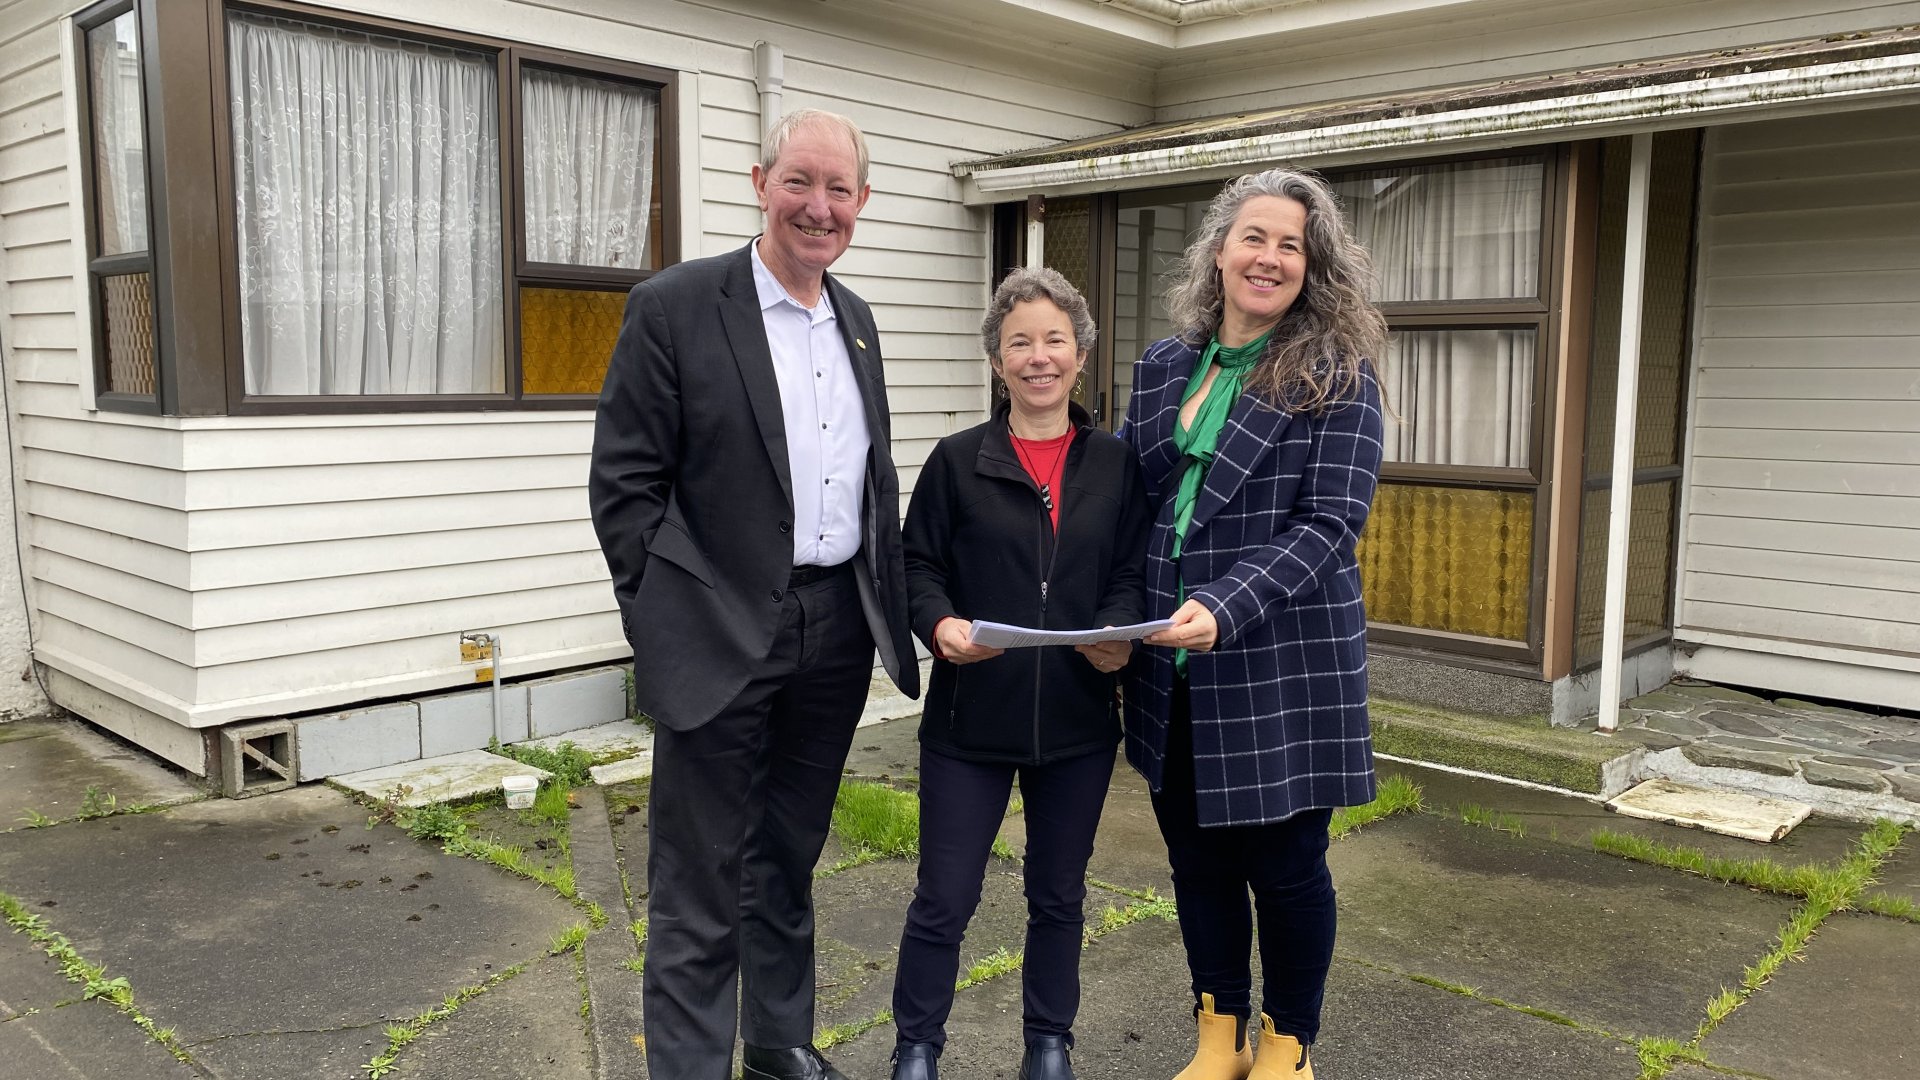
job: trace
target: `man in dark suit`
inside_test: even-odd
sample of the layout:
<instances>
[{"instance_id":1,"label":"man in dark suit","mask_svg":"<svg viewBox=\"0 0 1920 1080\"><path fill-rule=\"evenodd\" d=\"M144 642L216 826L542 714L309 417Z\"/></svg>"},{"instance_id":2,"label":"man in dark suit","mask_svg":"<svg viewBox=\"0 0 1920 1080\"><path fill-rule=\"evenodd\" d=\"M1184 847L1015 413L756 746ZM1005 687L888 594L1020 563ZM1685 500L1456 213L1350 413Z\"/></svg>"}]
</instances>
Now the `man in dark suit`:
<instances>
[{"instance_id":1,"label":"man in dark suit","mask_svg":"<svg viewBox=\"0 0 1920 1080\"><path fill-rule=\"evenodd\" d=\"M807 109L783 118L768 135L752 177L766 231L739 251L670 268L633 288L599 403L589 489L592 512L634 658L636 705L658 721L649 814L649 934L643 996L649 1072L657 1080L728 1080L737 1017L747 1080L845 1080L812 1046L814 997L812 873L823 845L844 761L867 694L875 651L901 691L918 696L918 670L907 618L897 482L877 333L868 306L825 271L844 252L869 193L864 137L844 116Z\"/></svg>"}]
</instances>

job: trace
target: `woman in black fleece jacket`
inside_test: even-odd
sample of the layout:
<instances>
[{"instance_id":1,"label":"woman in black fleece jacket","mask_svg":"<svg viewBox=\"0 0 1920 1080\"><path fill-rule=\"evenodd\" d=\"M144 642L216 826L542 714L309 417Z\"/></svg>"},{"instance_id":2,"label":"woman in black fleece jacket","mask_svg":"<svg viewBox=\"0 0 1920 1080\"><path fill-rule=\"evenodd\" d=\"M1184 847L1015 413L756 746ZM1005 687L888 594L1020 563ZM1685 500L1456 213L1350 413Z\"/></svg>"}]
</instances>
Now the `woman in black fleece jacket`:
<instances>
[{"instance_id":1,"label":"woman in black fleece jacket","mask_svg":"<svg viewBox=\"0 0 1920 1080\"><path fill-rule=\"evenodd\" d=\"M935 1080L964 932L980 896L986 861L1016 777L1020 782L1029 832L1024 875L1030 919L1022 969L1026 1047L1020 1080L1071 1080L1071 1028L1078 1006L1084 876L1121 733L1115 709L1116 674L1131 653L1129 642L998 650L971 644L971 620L1070 630L1137 623L1144 612L1143 565L1150 521L1139 465L1127 444L1094 426L1070 395L1095 337L1087 302L1060 274L1046 269L1014 271L996 290L983 325L983 345L1007 393L988 422L945 438L935 447L916 484L905 528L908 588L914 629L936 654L921 725L921 856L918 885L903 934L894 994L897 1029L894 1080Z\"/></svg>"}]
</instances>

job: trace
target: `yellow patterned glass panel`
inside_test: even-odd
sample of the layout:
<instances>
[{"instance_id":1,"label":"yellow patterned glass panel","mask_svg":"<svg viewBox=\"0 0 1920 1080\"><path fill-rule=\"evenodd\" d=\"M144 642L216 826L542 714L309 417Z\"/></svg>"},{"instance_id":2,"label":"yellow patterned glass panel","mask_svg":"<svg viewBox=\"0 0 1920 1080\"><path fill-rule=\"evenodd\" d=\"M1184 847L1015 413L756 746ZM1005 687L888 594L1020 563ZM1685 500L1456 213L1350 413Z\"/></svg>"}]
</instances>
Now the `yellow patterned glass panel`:
<instances>
[{"instance_id":1,"label":"yellow patterned glass panel","mask_svg":"<svg viewBox=\"0 0 1920 1080\"><path fill-rule=\"evenodd\" d=\"M150 397L155 394L155 351L151 275L145 271L123 275L105 276L99 279L102 293L102 316L107 348L107 391Z\"/></svg>"},{"instance_id":2,"label":"yellow patterned glass panel","mask_svg":"<svg viewBox=\"0 0 1920 1080\"><path fill-rule=\"evenodd\" d=\"M523 287L520 292L523 387L526 394L598 394L621 324L626 294L619 291L533 287Z\"/></svg>"},{"instance_id":3,"label":"yellow patterned glass panel","mask_svg":"<svg viewBox=\"0 0 1920 1080\"><path fill-rule=\"evenodd\" d=\"M1534 501L1533 493L1384 483L1379 486L1369 520L1357 550L1368 617L1376 622L1514 641L1526 641L1531 607Z\"/></svg>"}]
</instances>

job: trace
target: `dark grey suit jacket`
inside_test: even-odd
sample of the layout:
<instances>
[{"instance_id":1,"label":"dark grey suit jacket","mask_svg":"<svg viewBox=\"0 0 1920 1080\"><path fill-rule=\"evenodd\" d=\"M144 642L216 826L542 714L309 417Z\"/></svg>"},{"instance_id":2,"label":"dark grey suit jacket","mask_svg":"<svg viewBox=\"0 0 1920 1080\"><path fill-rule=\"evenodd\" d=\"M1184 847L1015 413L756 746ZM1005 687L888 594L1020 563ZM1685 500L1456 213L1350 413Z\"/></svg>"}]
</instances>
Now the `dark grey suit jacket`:
<instances>
[{"instance_id":1,"label":"dark grey suit jacket","mask_svg":"<svg viewBox=\"0 0 1920 1080\"><path fill-rule=\"evenodd\" d=\"M676 265L632 288L599 402L589 484L592 517L611 575L626 637L633 650L637 707L673 730L691 730L716 716L739 694L772 645L792 561L792 487L779 389L764 328L747 247L731 253ZM899 514L898 481L890 450L890 420L876 329L868 306L829 275L825 283L863 395L871 440L857 568L862 601L883 665L903 693L918 697L918 669L908 622Z\"/></svg>"}]
</instances>

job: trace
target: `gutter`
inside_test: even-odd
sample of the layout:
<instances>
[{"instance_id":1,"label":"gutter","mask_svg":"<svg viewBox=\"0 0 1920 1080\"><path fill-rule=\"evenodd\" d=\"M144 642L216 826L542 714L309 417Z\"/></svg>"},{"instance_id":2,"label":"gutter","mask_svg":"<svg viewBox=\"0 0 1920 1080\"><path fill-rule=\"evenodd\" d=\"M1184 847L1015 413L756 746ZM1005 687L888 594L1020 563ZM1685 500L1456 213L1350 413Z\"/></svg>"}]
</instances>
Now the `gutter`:
<instances>
[{"instance_id":1,"label":"gutter","mask_svg":"<svg viewBox=\"0 0 1920 1080\"><path fill-rule=\"evenodd\" d=\"M1823 104L1866 106L1920 99L1920 53L1905 52L1804 66L1741 71L1681 81L1567 94L1407 116L1392 116L1167 147L1000 168L977 162L955 164L953 174L966 180L966 202L986 203L1034 192L1106 190L1229 174L1269 163L1327 164L1415 146L1425 151L1450 152L1536 143L1550 138L1589 137L1620 131L1699 126L1738 114L1801 111Z\"/></svg>"},{"instance_id":2,"label":"gutter","mask_svg":"<svg viewBox=\"0 0 1920 1080\"><path fill-rule=\"evenodd\" d=\"M1199 0L1187 3L1179 3L1174 0L1094 0L1095 3L1178 26L1237 15L1248 15L1283 7L1299 6L1304 0Z\"/></svg>"}]
</instances>

